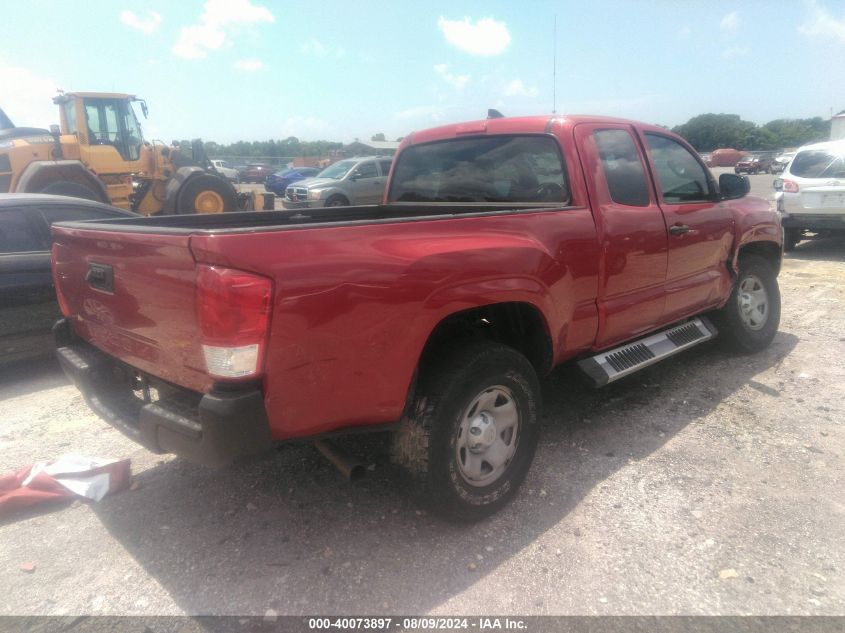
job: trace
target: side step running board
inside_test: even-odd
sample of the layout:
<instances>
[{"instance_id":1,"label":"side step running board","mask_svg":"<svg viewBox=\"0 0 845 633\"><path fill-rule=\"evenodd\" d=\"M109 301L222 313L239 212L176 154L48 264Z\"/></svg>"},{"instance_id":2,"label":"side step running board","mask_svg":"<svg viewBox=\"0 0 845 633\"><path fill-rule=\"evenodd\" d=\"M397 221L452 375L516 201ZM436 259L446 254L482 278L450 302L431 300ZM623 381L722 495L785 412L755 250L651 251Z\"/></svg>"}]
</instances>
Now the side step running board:
<instances>
[{"instance_id":1,"label":"side step running board","mask_svg":"<svg viewBox=\"0 0 845 633\"><path fill-rule=\"evenodd\" d=\"M654 364L681 351L714 338L717 334L716 328L704 317L697 317L687 322L628 344L603 352L578 362L578 366L593 382L595 386L600 387Z\"/></svg>"}]
</instances>

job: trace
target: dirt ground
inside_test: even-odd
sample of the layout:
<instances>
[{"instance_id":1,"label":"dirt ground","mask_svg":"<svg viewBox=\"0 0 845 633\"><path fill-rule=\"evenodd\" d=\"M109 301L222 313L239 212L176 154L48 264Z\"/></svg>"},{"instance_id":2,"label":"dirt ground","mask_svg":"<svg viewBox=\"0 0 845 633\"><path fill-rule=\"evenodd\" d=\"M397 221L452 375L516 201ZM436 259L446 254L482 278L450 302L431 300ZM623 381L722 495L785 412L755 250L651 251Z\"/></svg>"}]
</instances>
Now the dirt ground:
<instances>
[{"instance_id":1,"label":"dirt ground","mask_svg":"<svg viewBox=\"0 0 845 633\"><path fill-rule=\"evenodd\" d=\"M76 502L15 517L0 526L0 614L264 614L271 609L280 614L845 614L845 254L845 238L805 242L786 258L780 280L784 302L780 331L770 349L753 356L734 356L708 343L597 392L585 386L571 367L559 368L544 384L543 434L534 467L517 500L498 515L475 526L450 526L422 512L388 462L376 438L354 445L374 470L361 483L347 484L308 444L285 446L274 458L213 472L174 458L149 454L94 417L51 360L6 370L0 376L0 473L70 452L132 459L136 488L93 504Z\"/></svg>"}]
</instances>

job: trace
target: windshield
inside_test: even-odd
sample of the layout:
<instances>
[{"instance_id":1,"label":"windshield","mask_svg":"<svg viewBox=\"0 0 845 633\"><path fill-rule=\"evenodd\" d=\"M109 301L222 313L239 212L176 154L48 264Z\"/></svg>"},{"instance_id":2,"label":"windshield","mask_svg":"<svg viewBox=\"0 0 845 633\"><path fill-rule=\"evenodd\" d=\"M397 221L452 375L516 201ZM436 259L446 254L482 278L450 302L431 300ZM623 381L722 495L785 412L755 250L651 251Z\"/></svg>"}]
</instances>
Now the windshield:
<instances>
[{"instance_id":1,"label":"windshield","mask_svg":"<svg viewBox=\"0 0 845 633\"><path fill-rule=\"evenodd\" d=\"M790 167L790 173L795 176L807 178L845 177L845 156L836 154L826 150L808 150L797 153Z\"/></svg>"},{"instance_id":2,"label":"windshield","mask_svg":"<svg viewBox=\"0 0 845 633\"><path fill-rule=\"evenodd\" d=\"M321 178L342 179L352 168L356 163L356 161L348 160L344 160L335 163L328 167L317 175L317 177Z\"/></svg>"},{"instance_id":3,"label":"windshield","mask_svg":"<svg viewBox=\"0 0 845 633\"><path fill-rule=\"evenodd\" d=\"M401 153L395 166L389 197L390 202L541 202L569 203L569 194L560 153L554 140L544 136L500 136L495 137L452 140L411 146Z\"/></svg>"}]
</instances>

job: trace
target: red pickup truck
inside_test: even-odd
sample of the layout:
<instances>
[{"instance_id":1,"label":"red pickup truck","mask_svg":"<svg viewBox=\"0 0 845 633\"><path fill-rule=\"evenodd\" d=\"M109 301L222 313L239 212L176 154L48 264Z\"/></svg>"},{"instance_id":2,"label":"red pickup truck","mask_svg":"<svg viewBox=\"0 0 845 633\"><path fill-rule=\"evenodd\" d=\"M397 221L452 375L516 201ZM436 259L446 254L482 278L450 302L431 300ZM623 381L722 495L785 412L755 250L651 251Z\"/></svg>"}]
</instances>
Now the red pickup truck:
<instances>
[{"instance_id":1,"label":"red pickup truck","mask_svg":"<svg viewBox=\"0 0 845 633\"><path fill-rule=\"evenodd\" d=\"M271 449L275 442L365 430L389 430L394 455L443 514L470 520L486 516L508 502L527 473L538 440L539 378L561 363L573 360L599 386L718 335L737 349L751 352L770 344L781 315L777 280L782 254L782 228L765 200L749 197L747 178L724 173L717 182L687 142L661 128L623 120L594 117L539 116L493 119L441 127L407 135L395 156L382 205L289 211L138 218L54 225L53 270L64 319L54 327L59 360L99 415L152 451L173 453L213 466Z\"/></svg>"}]
</instances>

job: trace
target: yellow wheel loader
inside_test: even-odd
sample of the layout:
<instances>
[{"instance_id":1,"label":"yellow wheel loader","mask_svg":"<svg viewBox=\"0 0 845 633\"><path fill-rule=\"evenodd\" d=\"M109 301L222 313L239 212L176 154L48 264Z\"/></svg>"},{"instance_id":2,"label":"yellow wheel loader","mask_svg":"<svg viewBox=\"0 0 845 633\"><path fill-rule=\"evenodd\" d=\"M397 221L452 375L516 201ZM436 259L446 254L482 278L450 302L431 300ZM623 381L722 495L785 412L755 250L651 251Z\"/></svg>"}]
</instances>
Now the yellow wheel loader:
<instances>
[{"instance_id":1,"label":"yellow wheel loader","mask_svg":"<svg viewBox=\"0 0 845 633\"><path fill-rule=\"evenodd\" d=\"M101 201L146 215L158 214L217 213L255 208L254 199L247 194L238 194L230 182L216 172L204 152L201 141L193 141L190 156L183 149L144 139L133 106L137 102L146 118L148 108L143 100L129 94L76 92L59 94L54 100L60 110L60 126L51 126L51 130L15 127L0 110L0 192L37 192L78 197Z\"/></svg>"}]
</instances>

